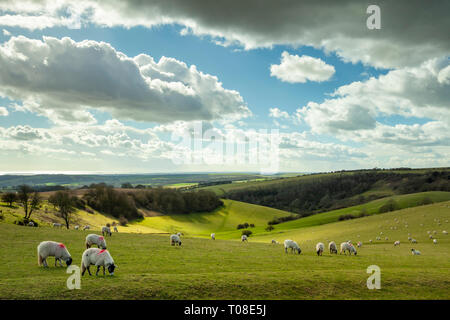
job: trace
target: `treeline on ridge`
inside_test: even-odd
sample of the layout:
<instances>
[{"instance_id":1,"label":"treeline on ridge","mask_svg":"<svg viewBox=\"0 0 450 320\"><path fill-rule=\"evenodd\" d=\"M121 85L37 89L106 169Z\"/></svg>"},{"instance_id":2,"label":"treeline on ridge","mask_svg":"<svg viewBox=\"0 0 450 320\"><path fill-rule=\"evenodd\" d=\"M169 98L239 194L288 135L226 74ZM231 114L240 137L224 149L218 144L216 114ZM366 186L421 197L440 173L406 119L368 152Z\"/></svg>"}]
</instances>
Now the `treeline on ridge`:
<instances>
[{"instance_id":1,"label":"treeline on ridge","mask_svg":"<svg viewBox=\"0 0 450 320\"><path fill-rule=\"evenodd\" d=\"M375 184L382 185L398 194L403 194L430 191L450 191L450 171L435 171L424 173L405 173L379 172L375 171L369 172L360 172L326 176L311 177L307 179L297 179L264 185L245 188L229 191L224 197L234 200L271 207L296 213L303 217L316 213L361 204L382 197L382 195L362 196L361 194L371 189ZM274 224L279 223L277 220Z\"/></svg>"}]
</instances>

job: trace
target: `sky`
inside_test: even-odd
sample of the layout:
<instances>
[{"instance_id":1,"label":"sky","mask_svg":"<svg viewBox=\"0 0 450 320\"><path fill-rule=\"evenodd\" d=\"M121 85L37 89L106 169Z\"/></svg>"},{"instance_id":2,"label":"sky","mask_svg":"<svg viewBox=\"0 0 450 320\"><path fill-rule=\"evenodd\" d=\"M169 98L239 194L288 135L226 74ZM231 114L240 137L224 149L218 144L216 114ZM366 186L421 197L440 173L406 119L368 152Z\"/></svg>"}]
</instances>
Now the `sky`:
<instances>
[{"instance_id":1,"label":"sky","mask_svg":"<svg viewBox=\"0 0 450 320\"><path fill-rule=\"evenodd\" d=\"M185 1L179 0L157 1L11 1L0 0L0 173L92 173L255 172L265 173L330 171L378 167L383 168L409 167L414 168L449 166L450 143L450 21L447 16L450 6L449 1L376 1L369 3L357 0L331 1ZM380 28L368 28L375 20ZM367 10L374 3L379 11Z\"/></svg>"}]
</instances>

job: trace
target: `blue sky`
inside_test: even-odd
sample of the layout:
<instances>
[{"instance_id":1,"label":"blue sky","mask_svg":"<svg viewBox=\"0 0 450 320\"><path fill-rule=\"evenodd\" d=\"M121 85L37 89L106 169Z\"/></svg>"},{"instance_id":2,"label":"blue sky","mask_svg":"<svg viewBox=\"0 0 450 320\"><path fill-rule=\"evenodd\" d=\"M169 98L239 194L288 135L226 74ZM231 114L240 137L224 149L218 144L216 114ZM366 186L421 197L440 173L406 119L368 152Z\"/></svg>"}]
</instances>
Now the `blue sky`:
<instances>
[{"instance_id":1,"label":"blue sky","mask_svg":"<svg viewBox=\"0 0 450 320\"><path fill-rule=\"evenodd\" d=\"M439 43L439 39L429 39L426 35L402 33L394 28L370 33L363 27L356 31L353 24L364 18L365 13L342 21L325 18L320 28L286 20L273 25L273 30L263 30L261 24L250 20L256 13L249 13L249 23L243 25L231 15L229 21L209 20L193 8L190 16L184 17L175 10L149 4L148 10L161 10L169 23L161 23L160 16L140 16L131 0L127 11L114 12L114 7L102 7L105 21L101 23L89 15L100 9L94 0L89 7L81 7L67 0L63 7L82 14L60 14L65 10L51 7L46 1L40 1L41 9L0 7L0 65L5 73L0 76L0 146L4 151L0 157L0 172L73 171L91 172L262 171L264 154L252 163L238 161L227 163L208 161L215 152L207 149L185 151L170 138L173 133L190 133L198 121L203 121L203 129L212 129L224 142L238 134L250 136L254 130L278 130L281 144L278 150L275 171L321 171L377 167L427 167L447 165L449 120L448 86L450 82L447 43L429 52L430 42ZM197 153L203 153L203 163L177 163L172 159L191 157ZM271 137L262 132L251 137L259 142ZM10 22L9 15L21 16L21 23ZM51 26L38 24L36 17L52 22ZM138 55L153 57L154 62L139 60ZM249 158L251 145L243 141ZM20 63L13 57L22 56L28 57ZM203 138L202 144L206 148L211 141ZM360 4L348 0L348 4L359 8ZM81 19L74 29L67 21L76 23ZM174 58L159 63L161 57ZM71 43L62 41L64 37L70 38ZM415 56L404 52L419 52Z\"/></svg>"}]
</instances>

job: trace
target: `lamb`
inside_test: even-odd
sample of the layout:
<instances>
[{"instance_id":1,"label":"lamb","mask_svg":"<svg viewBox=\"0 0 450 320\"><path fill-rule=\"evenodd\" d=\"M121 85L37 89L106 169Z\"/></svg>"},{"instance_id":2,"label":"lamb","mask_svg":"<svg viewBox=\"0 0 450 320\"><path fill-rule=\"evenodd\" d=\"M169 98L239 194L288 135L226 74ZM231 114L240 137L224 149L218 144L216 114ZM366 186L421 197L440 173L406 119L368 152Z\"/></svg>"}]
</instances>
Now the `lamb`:
<instances>
[{"instance_id":1,"label":"lamb","mask_svg":"<svg viewBox=\"0 0 450 320\"><path fill-rule=\"evenodd\" d=\"M74 227L75 230L79 230L79 225L77 225L75 226Z\"/></svg>"},{"instance_id":2,"label":"lamb","mask_svg":"<svg viewBox=\"0 0 450 320\"><path fill-rule=\"evenodd\" d=\"M90 265L94 265L97 266L96 277L101 267L103 267L103 275L105 275L105 267L112 277L114 275L114 271L117 266L114 263L114 261L109 252L105 249L93 248L89 248L84 251L82 257L81 267L82 277L87 269L89 274L91 277Z\"/></svg>"},{"instance_id":3,"label":"lamb","mask_svg":"<svg viewBox=\"0 0 450 320\"><path fill-rule=\"evenodd\" d=\"M398 240L394 242L394 247L397 246L401 245L400 244L400 241Z\"/></svg>"},{"instance_id":4,"label":"lamb","mask_svg":"<svg viewBox=\"0 0 450 320\"><path fill-rule=\"evenodd\" d=\"M416 250L412 248L411 251L413 256L414 255L420 255L421 254L420 251Z\"/></svg>"},{"instance_id":5,"label":"lamb","mask_svg":"<svg viewBox=\"0 0 450 320\"><path fill-rule=\"evenodd\" d=\"M53 223L53 227L57 227L61 228L62 226L62 224L58 223Z\"/></svg>"},{"instance_id":6,"label":"lamb","mask_svg":"<svg viewBox=\"0 0 450 320\"><path fill-rule=\"evenodd\" d=\"M345 255L347 250L351 256L352 252L353 253L356 255L357 255L357 252L355 248L352 244L350 244L347 242L342 242L340 246L340 253L341 255L343 251Z\"/></svg>"},{"instance_id":7,"label":"lamb","mask_svg":"<svg viewBox=\"0 0 450 320\"><path fill-rule=\"evenodd\" d=\"M324 244L320 242L316 244L316 252L319 257L319 255L321 256L324 250Z\"/></svg>"},{"instance_id":8,"label":"lamb","mask_svg":"<svg viewBox=\"0 0 450 320\"><path fill-rule=\"evenodd\" d=\"M89 230L90 228L90 226L89 225L85 225L83 228L83 230Z\"/></svg>"},{"instance_id":9,"label":"lamb","mask_svg":"<svg viewBox=\"0 0 450 320\"><path fill-rule=\"evenodd\" d=\"M88 249L94 244L98 246L98 248L106 249L106 242L103 236L100 236L96 234L90 234L86 236L86 240L85 245L86 243L86 248Z\"/></svg>"},{"instance_id":10,"label":"lamb","mask_svg":"<svg viewBox=\"0 0 450 320\"><path fill-rule=\"evenodd\" d=\"M108 235L109 233L109 236L113 236L112 235L110 228L111 227L103 226L102 229L102 234L104 237L106 233Z\"/></svg>"},{"instance_id":11,"label":"lamb","mask_svg":"<svg viewBox=\"0 0 450 320\"><path fill-rule=\"evenodd\" d=\"M300 248L296 242L292 240L286 240L284 241L285 253L288 253L288 249L291 249L291 252L297 251L298 254L302 253Z\"/></svg>"},{"instance_id":12,"label":"lamb","mask_svg":"<svg viewBox=\"0 0 450 320\"><path fill-rule=\"evenodd\" d=\"M211 239L214 240L215 240L215 233L212 233L211 235Z\"/></svg>"},{"instance_id":13,"label":"lamb","mask_svg":"<svg viewBox=\"0 0 450 320\"><path fill-rule=\"evenodd\" d=\"M241 240L242 242L246 242L244 241L248 242L248 236L244 234L245 235L242 235Z\"/></svg>"},{"instance_id":14,"label":"lamb","mask_svg":"<svg viewBox=\"0 0 450 320\"><path fill-rule=\"evenodd\" d=\"M61 266L63 266L61 260L64 260L67 266L70 266L72 262L71 256L64 244L52 241L44 241L39 244L37 248L38 260L38 266L44 265L47 269L48 265L46 259L50 256L55 256L55 268L57 265L58 260Z\"/></svg>"},{"instance_id":15,"label":"lamb","mask_svg":"<svg viewBox=\"0 0 450 320\"><path fill-rule=\"evenodd\" d=\"M330 254L337 254L337 250L336 243L334 241L330 241L332 242L329 242L328 249L329 247Z\"/></svg>"},{"instance_id":16,"label":"lamb","mask_svg":"<svg viewBox=\"0 0 450 320\"><path fill-rule=\"evenodd\" d=\"M176 245L181 246L182 243L180 237L179 238L178 234L172 234L170 237L170 244L172 245Z\"/></svg>"}]
</instances>

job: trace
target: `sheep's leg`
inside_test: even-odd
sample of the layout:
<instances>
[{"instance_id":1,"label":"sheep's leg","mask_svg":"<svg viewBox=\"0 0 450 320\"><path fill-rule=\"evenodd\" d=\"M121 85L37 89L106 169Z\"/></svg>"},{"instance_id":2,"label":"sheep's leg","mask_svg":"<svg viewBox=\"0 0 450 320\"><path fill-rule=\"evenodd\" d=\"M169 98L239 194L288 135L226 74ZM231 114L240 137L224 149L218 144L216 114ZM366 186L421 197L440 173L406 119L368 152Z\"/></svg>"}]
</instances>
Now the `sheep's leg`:
<instances>
[{"instance_id":1,"label":"sheep's leg","mask_svg":"<svg viewBox=\"0 0 450 320\"><path fill-rule=\"evenodd\" d=\"M90 266L88 266L87 269L90 276L92 275L90 271Z\"/></svg>"},{"instance_id":2,"label":"sheep's leg","mask_svg":"<svg viewBox=\"0 0 450 320\"><path fill-rule=\"evenodd\" d=\"M55 256L55 267L57 267L57 262L58 260Z\"/></svg>"},{"instance_id":3,"label":"sheep's leg","mask_svg":"<svg viewBox=\"0 0 450 320\"><path fill-rule=\"evenodd\" d=\"M100 269L100 265L98 266L97 267L96 276L98 276L98 273Z\"/></svg>"},{"instance_id":4,"label":"sheep's leg","mask_svg":"<svg viewBox=\"0 0 450 320\"><path fill-rule=\"evenodd\" d=\"M103 266L103 273L104 277L106 274L105 270L105 266Z\"/></svg>"},{"instance_id":5,"label":"sheep's leg","mask_svg":"<svg viewBox=\"0 0 450 320\"><path fill-rule=\"evenodd\" d=\"M48 268L48 265L46 259L47 258L43 259L43 264L45 268Z\"/></svg>"}]
</instances>

